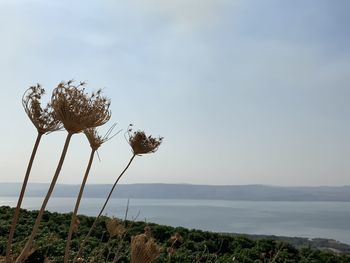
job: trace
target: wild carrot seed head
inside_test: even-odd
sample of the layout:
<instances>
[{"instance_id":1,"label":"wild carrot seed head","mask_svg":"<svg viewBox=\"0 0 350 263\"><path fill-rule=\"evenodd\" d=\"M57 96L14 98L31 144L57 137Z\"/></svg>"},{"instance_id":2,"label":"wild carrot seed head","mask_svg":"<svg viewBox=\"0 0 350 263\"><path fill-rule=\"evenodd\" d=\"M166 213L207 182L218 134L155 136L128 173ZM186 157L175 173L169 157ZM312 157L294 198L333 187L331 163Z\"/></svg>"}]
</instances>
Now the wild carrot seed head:
<instances>
[{"instance_id":1,"label":"wild carrot seed head","mask_svg":"<svg viewBox=\"0 0 350 263\"><path fill-rule=\"evenodd\" d=\"M131 125L129 125L128 132L127 130L129 137L129 143L135 155L140 155L144 154L153 153L157 151L161 143L162 143L163 137L154 138L151 135L147 136L144 131L140 131L140 130L133 132L132 131Z\"/></svg>"},{"instance_id":2,"label":"wild carrot seed head","mask_svg":"<svg viewBox=\"0 0 350 263\"><path fill-rule=\"evenodd\" d=\"M45 108L42 108L41 103L41 97L45 94L45 90L38 84L36 86L32 86L28 89L27 89L22 98L22 104L24 108L26 113L33 124L37 128L38 132L43 134L48 133L62 129L62 123L57 119L53 113L53 108L52 110L51 104L48 103Z\"/></svg>"},{"instance_id":3,"label":"wild carrot seed head","mask_svg":"<svg viewBox=\"0 0 350 263\"><path fill-rule=\"evenodd\" d=\"M70 133L78 133L86 129L96 127L105 124L110 119L111 113L109 109L110 101L101 95L101 90L99 90L95 93L88 95L83 87L86 83L82 82L75 86L72 80L67 82L62 82L54 89L51 102L56 118L60 120L65 128Z\"/></svg>"},{"instance_id":4,"label":"wild carrot seed head","mask_svg":"<svg viewBox=\"0 0 350 263\"><path fill-rule=\"evenodd\" d=\"M112 135L111 135L114 128L115 128L116 124L113 124L109 130L108 130L104 136L99 135L99 134L96 128L88 128L83 131L87 138L89 142L92 149L94 150L98 150L98 149L102 144L111 139L117 134L121 131L119 131L117 132Z\"/></svg>"},{"instance_id":5,"label":"wild carrot seed head","mask_svg":"<svg viewBox=\"0 0 350 263\"><path fill-rule=\"evenodd\" d=\"M126 230L123 225L123 222L120 220L116 218L111 218L113 219L108 219L105 221L106 227L107 230L111 238L112 237L118 236L121 237L126 231Z\"/></svg>"},{"instance_id":6,"label":"wild carrot seed head","mask_svg":"<svg viewBox=\"0 0 350 263\"><path fill-rule=\"evenodd\" d=\"M137 235L132 237L131 242L131 262L134 263L150 263L154 261L159 255L161 251L161 249L150 235L150 229L145 229L145 233L143 234Z\"/></svg>"},{"instance_id":7,"label":"wild carrot seed head","mask_svg":"<svg viewBox=\"0 0 350 263\"><path fill-rule=\"evenodd\" d=\"M183 239L181 235L177 232L171 236L168 241L168 242L172 244L173 243L177 242L182 243L183 241Z\"/></svg>"}]
</instances>

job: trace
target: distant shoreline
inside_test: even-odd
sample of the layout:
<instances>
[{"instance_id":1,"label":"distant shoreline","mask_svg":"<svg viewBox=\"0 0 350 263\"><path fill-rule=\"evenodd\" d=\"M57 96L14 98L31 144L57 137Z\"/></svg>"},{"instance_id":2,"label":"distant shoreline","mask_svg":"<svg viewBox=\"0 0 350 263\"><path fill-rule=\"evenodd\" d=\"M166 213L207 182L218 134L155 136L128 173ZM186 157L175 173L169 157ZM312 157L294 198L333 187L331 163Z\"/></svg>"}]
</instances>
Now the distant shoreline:
<instances>
[{"instance_id":1,"label":"distant shoreline","mask_svg":"<svg viewBox=\"0 0 350 263\"><path fill-rule=\"evenodd\" d=\"M252 201L312 201L335 202L350 202L350 186L293 187L258 185L228 185L230 186L207 185L174 184L155 184L119 184L112 198L127 198L168 199L219 200ZM91 184L86 186L84 194L84 198L104 198L106 194L110 189L112 185L104 184ZM54 197L75 197L78 191L79 185L58 184L55 188ZM49 184L41 183L29 183L25 196L32 197L41 197L45 195ZM18 196L21 185L20 183L0 183L0 195L12 197Z\"/></svg>"},{"instance_id":2,"label":"distant shoreline","mask_svg":"<svg viewBox=\"0 0 350 263\"><path fill-rule=\"evenodd\" d=\"M348 219L350 215L350 202L324 202L258 201L248 201L198 200L164 199L130 198L129 203L129 218L139 217L149 222L167 225L198 229L224 233L243 233L249 235L273 235L281 237L301 237L304 241L311 238L332 239L350 245L350 225ZM72 211L76 197L57 198L52 197L46 209L51 212L68 213ZM90 216L95 216L98 212L105 199L101 198L83 198L79 214ZM128 201L126 198L111 199L104 213L110 216L124 217ZM43 197L25 197L22 208L33 211L41 207ZM0 197L0 205L15 207L18 197Z\"/></svg>"}]
</instances>

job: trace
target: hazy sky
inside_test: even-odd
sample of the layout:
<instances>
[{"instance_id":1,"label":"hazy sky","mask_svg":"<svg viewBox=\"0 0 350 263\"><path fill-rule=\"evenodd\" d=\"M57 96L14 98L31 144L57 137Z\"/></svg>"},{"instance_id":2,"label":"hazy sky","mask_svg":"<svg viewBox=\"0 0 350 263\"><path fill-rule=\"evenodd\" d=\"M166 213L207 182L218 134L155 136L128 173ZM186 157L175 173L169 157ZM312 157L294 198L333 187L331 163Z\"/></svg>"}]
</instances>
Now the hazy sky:
<instances>
[{"instance_id":1,"label":"hazy sky","mask_svg":"<svg viewBox=\"0 0 350 263\"><path fill-rule=\"evenodd\" d=\"M165 136L165 141L157 153L137 158L122 182L127 183L161 182L168 183L219 184L324 185L350 185L350 30L350 1L261 0L170 0L94 1L0 0L0 34L1 128L2 148L0 162L0 181L21 182L36 135L35 129L25 114L21 105L22 94L30 85L41 83L48 93L62 80L87 80L89 90L103 89L105 95L111 98L113 115L109 125L115 122L124 130L130 122L151 134ZM100 148L101 162L94 162L89 183L112 183L132 155L122 133ZM32 171L31 182L50 182L67 133L61 132L44 136ZM91 149L82 134L74 135L59 182L64 183L80 183ZM108 125L99 130L106 131Z\"/></svg>"}]
</instances>

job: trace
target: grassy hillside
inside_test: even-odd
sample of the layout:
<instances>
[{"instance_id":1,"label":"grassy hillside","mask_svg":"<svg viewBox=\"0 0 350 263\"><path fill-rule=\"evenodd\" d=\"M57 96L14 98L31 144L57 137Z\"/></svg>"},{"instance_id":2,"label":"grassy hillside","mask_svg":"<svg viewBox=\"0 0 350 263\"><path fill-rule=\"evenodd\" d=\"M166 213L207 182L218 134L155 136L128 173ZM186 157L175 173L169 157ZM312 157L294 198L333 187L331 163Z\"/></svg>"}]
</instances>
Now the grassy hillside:
<instances>
[{"instance_id":1,"label":"grassy hillside","mask_svg":"<svg viewBox=\"0 0 350 263\"><path fill-rule=\"evenodd\" d=\"M156 262L288 262L335 262L350 262L350 255L335 253L331 251L314 249L311 245L305 248L301 245L297 248L289 243L280 240L268 239L253 239L248 237L191 230L180 227L176 228L142 222L120 221L114 225L109 224L108 218L103 217L88 241L83 253L84 262L112 262L114 258L119 262L129 262L131 237L143 233L146 226L150 227L153 236L160 248L160 254ZM45 212L39 235L36 240L35 248L27 262L44 262L46 257L52 262L63 262L63 255L70 219L70 214L64 214ZM20 219L15 238L14 253L19 253L20 249L24 244L26 238L30 233L38 212L22 210ZM0 207L0 255L4 255L6 247L6 241L13 210L8 207ZM93 223L94 218L85 216L79 216L79 220L72 244L71 258L73 258L79 245Z\"/></svg>"}]
</instances>

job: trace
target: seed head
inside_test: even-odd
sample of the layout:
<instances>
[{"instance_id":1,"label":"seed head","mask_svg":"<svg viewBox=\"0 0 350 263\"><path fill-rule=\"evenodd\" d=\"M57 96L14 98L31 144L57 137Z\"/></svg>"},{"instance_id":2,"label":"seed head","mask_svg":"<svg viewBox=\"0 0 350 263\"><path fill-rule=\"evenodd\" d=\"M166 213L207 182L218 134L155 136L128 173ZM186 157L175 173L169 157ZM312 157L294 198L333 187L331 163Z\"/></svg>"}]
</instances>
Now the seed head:
<instances>
[{"instance_id":1,"label":"seed head","mask_svg":"<svg viewBox=\"0 0 350 263\"><path fill-rule=\"evenodd\" d=\"M171 236L168 241L168 242L171 246L172 247L177 247L177 248L183 243L183 239L181 235L177 232Z\"/></svg>"},{"instance_id":2,"label":"seed head","mask_svg":"<svg viewBox=\"0 0 350 263\"><path fill-rule=\"evenodd\" d=\"M117 134L121 131L119 131L117 132L112 135L111 135L114 128L115 128L116 124L113 124L109 130L108 130L104 136L99 135L97 130L94 126L94 128L88 128L84 130L84 134L85 134L89 142L92 149L94 150L98 150L101 145L107 141L111 139Z\"/></svg>"},{"instance_id":3,"label":"seed head","mask_svg":"<svg viewBox=\"0 0 350 263\"><path fill-rule=\"evenodd\" d=\"M122 223L119 219L115 218L111 219L107 219L105 223L106 223L106 227L108 232L111 238L112 237L119 236L119 237L123 235L126 231Z\"/></svg>"},{"instance_id":4,"label":"seed head","mask_svg":"<svg viewBox=\"0 0 350 263\"><path fill-rule=\"evenodd\" d=\"M50 104L48 103L45 108L41 108L41 97L45 94L45 90L38 84L36 86L32 86L28 89L27 89L22 98L22 104L26 113L31 121L37 129L39 133L43 134L48 133L62 129L62 123L57 119L53 113L53 110Z\"/></svg>"},{"instance_id":5,"label":"seed head","mask_svg":"<svg viewBox=\"0 0 350 263\"><path fill-rule=\"evenodd\" d=\"M130 127L133 125L129 125L128 130L129 140L128 140L131 147L135 155L140 155L144 154L153 153L157 151L161 143L162 143L163 137L154 138L151 135L147 136L144 131L140 131L140 130L132 132L132 128Z\"/></svg>"},{"instance_id":6,"label":"seed head","mask_svg":"<svg viewBox=\"0 0 350 263\"><path fill-rule=\"evenodd\" d=\"M154 261L159 255L161 251L160 247L155 242L154 238L150 237L148 230L145 230L145 233L132 237L131 244L131 262L134 263L150 263Z\"/></svg>"},{"instance_id":7,"label":"seed head","mask_svg":"<svg viewBox=\"0 0 350 263\"><path fill-rule=\"evenodd\" d=\"M56 118L60 120L65 128L70 133L78 133L86 129L96 127L105 124L110 119L111 113L109 109L110 101L101 95L101 90L99 90L95 93L88 95L83 87L86 83L82 82L75 86L72 80L67 82L62 82L54 89L51 102Z\"/></svg>"}]
</instances>

